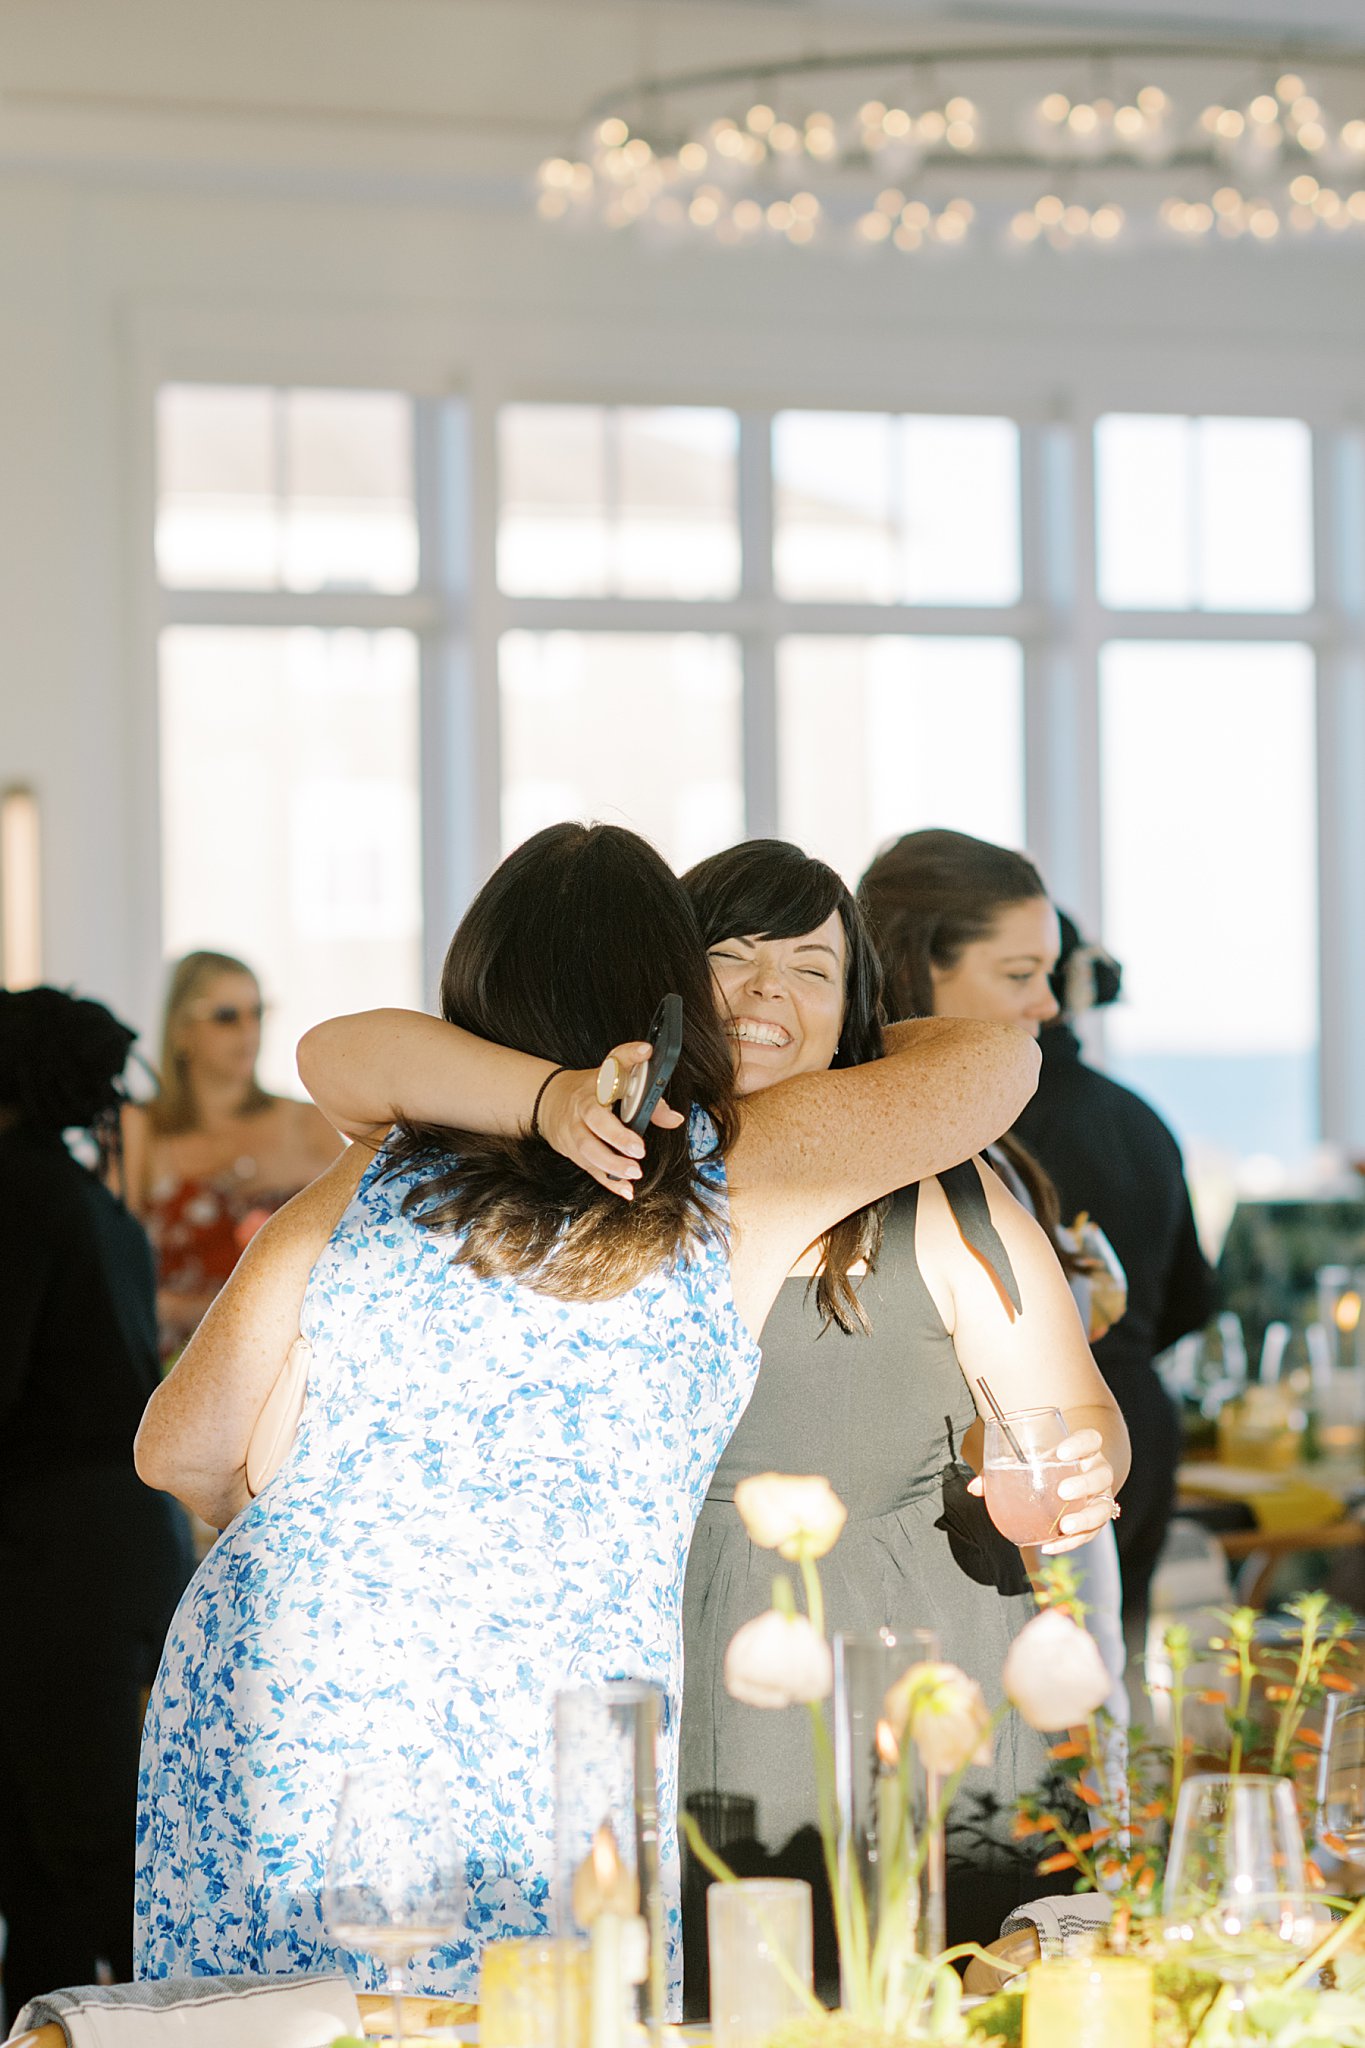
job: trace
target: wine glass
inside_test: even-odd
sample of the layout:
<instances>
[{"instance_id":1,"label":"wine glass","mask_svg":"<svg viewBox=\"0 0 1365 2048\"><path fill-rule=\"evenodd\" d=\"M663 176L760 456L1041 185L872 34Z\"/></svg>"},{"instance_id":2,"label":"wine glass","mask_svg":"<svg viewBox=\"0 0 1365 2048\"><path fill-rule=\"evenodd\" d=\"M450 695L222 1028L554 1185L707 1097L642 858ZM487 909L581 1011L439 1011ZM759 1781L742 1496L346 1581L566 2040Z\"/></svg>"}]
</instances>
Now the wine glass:
<instances>
[{"instance_id":1,"label":"wine glass","mask_svg":"<svg viewBox=\"0 0 1365 2048\"><path fill-rule=\"evenodd\" d=\"M1343 1861L1356 1868L1365 1868L1365 1696L1338 1694L1330 1699L1325 1721L1318 1784L1319 1830L1325 1846Z\"/></svg>"},{"instance_id":2,"label":"wine glass","mask_svg":"<svg viewBox=\"0 0 1365 2048\"><path fill-rule=\"evenodd\" d=\"M1191 1776L1181 1788L1171 1835L1163 1899L1167 1941L1194 1947L1198 1966L1220 1976L1234 1987L1233 2014L1245 2012L1244 1990L1257 1977L1286 1969L1312 1946L1319 1933L1318 1916L1307 1888L1302 1836L1293 1789L1287 1780L1257 1774L1211 1775Z\"/></svg>"},{"instance_id":3,"label":"wine glass","mask_svg":"<svg viewBox=\"0 0 1365 2048\"><path fill-rule=\"evenodd\" d=\"M324 1881L323 1914L328 1931L338 1944L354 1954L373 1955L383 1964L385 1987L393 2003L395 2041L402 2043L405 1967L413 1957L443 1946L460 1924L464 1902L464 1885L448 1781L435 1765L383 1763L345 1774Z\"/></svg>"},{"instance_id":4,"label":"wine glass","mask_svg":"<svg viewBox=\"0 0 1365 2048\"><path fill-rule=\"evenodd\" d=\"M1061 1516L1073 1504L1058 1493L1061 1480L1080 1471L1079 1460L1061 1461L1054 1453L1071 1432L1060 1409L1040 1408L1007 1413L1002 1421L993 1416L986 1419L983 1473L984 1500L991 1520L1002 1535L1017 1545L1039 1544L1058 1536Z\"/></svg>"}]
</instances>

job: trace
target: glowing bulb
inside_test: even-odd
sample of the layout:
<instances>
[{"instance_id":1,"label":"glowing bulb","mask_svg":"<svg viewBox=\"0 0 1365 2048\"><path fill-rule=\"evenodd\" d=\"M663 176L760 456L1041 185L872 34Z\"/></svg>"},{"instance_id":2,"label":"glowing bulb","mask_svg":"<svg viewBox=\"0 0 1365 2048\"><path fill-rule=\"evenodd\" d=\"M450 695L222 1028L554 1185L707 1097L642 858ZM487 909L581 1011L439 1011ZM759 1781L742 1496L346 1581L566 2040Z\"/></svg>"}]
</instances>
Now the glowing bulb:
<instances>
[{"instance_id":1,"label":"glowing bulb","mask_svg":"<svg viewBox=\"0 0 1365 2048\"><path fill-rule=\"evenodd\" d=\"M1301 205L1310 205L1320 190L1317 179L1309 174L1300 174L1293 179L1288 187L1291 199Z\"/></svg>"},{"instance_id":2,"label":"glowing bulb","mask_svg":"<svg viewBox=\"0 0 1365 2048\"><path fill-rule=\"evenodd\" d=\"M1104 205L1096 209L1091 219L1090 228L1092 235L1101 240L1110 240L1118 235L1123 225L1123 215L1121 209L1113 205Z\"/></svg>"},{"instance_id":3,"label":"glowing bulb","mask_svg":"<svg viewBox=\"0 0 1365 2048\"><path fill-rule=\"evenodd\" d=\"M1297 122L1316 121L1321 111L1318 103L1313 97L1301 94L1293 102L1290 108L1290 118Z\"/></svg>"},{"instance_id":4,"label":"glowing bulb","mask_svg":"<svg viewBox=\"0 0 1365 2048\"><path fill-rule=\"evenodd\" d=\"M832 118L828 113L821 111L813 111L806 117L805 126L808 133L813 130L833 131L834 125Z\"/></svg>"},{"instance_id":5,"label":"glowing bulb","mask_svg":"<svg viewBox=\"0 0 1365 2048\"><path fill-rule=\"evenodd\" d=\"M571 167L571 189L576 197L583 198L593 190L594 179L591 167L585 162L576 162Z\"/></svg>"},{"instance_id":6,"label":"glowing bulb","mask_svg":"<svg viewBox=\"0 0 1365 2048\"><path fill-rule=\"evenodd\" d=\"M778 231L785 231L790 225L795 216L790 205L785 201L774 201L767 208L766 217L769 227Z\"/></svg>"},{"instance_id":7,"label":"glowing bulb","mask_svg":"<svg viewBox=\"0 0 1365 2048\"><path fill-rule=\"evenodd\" d=\"M1358 190L1351 193L1346 202L1347 211L1352 219L1358 221L1365 221L1365 190Z\"/></svg>"},{"instance_id":8,"label":"glowing bulb","mask_svg":"<svg viewBox=\"0 0 1365 2048\"><path fill-rule=\"evenodd\" d=\"M946 132L947 124L942 114L933 108L921 115L916 125L918 136L921 141L932 145L942 140Z\"/></svg>"},{"instance_id":9,"label":"glowing bulb","mask_svg":"<svg viewBox=\"0 0 1365 2048\"><path fill-rule=\"evenodd\" d=\"M1315 153L1325 146L1327 139L1326 130L1319 122L1306 122L1297 132L1296 140L1301 148L1310 153Z\"/></svg>"},{"instance_id":10,"label":"glowing bulb","mask_svg":"<svg viewBox=\"0 0 1365 2048\"><path fill-rule=\"evenodd\" d=\"M1313 207L1318 216L1329 221L1342 212L1342 201L1340 196L1335 190L1325 189L1319 192L1313 202Z\"/></svg>"},{"instance_id":11,"label":"glowing bulb","mask_svg":"<svg viewBox=\"0 0 1365 2048\"><path fill-rule=\"evenodd\" d=\"M1043 226L1054 226L1062 220L1065 210L1065 205L1062 199L1055 195L1045 195L1036 202L1034 212L1037 219Z\"/></svg>"},{"instance_id":12,"label":"glowing bulb","mask_svg":"<svg viewBox=\"0 0 1365 2048\"><path fill-rule=\"evenodd\" d=\"M820 204L815 195L808 191L799 191L792 196L790 203L793 216L797 219L812 222L820 215Z\"/></svg>"},{"instance_id":13,"label":"glowing bulb","mask_svg":"<svg viewBox=\"0 0 1365 2048\"><path fill-rule=\"evenodd\" d=\"M1247 222L1251 232L1259 239L1268 240L1278 234L1280 226L1278 215L1269 207L1262 206L1254 209Z\"/></svg>"},{"instance_id":14,"label":"glowing bulb","mask_svg":"<svg viewBox=\"0 0 1365 2048\"><path fill-rule=\"evenodd\" d=\"M935 224L936 232L940 240L951 244L963 240L968 232L968 223L961 215L952 213L945 210L938 218Z\"/></svg>"},{"instance_id":15,"label":"glowing bulb","mask_svg":"<svg viewBox=\"0 0 1365 2048\"><path fill-rule=\"evenodd\" d=\"M1094 133L1099 125L1099 117L1094 106L1087 103L1073 105L1067 118L1067 125L1076 135L1087 136Z\"/></svg>"},{"instance_id":16,"label":"glowing bulb","mask_svg":"<svg viewBox=\"0 0 1365 2048\"><path fill-rule=\"evenodd\" d=\"M898 215L905 204L905 193L895 188L887 188L880 193L876 201L876 209L892 217Z\"/></svg>"},{"instance_id":17,"label":"glowing bulb","mask_svg":"<svg viewBox=\"0 0 1365 2048\"><path fill-rule=\"evenodd\" d=\"M1250 105L1249 112L1252 121L1262 125L1273 122L1278 118L1278 104L1276 98L1269 94L1263 94L1256 97Z\"/></svg>"},{"instance_id":18,"label":"glowing bulb","mask_svg":"<svg viewBox=\"0 0 1365 2048\"><path fill-rule=\"evenodd\" d=\"M789 241L795 244L805 244L811 241L815 233L815 222L809 219L795 218L786 231Z\"/></svg>"},{"instance_id":19,"label":"glowing bulb","mask_svg":"<svg viewBox=\"0 0 1365 2048\"><path fill-rule=\"evenodd\" d=\"M622 152L625 162L635 169L639 169L651 161L653 152L650 144L642 138L636 137L627 143Z\"/></svg>"},{"instance_id":20,"label":"glowing bulb","mask_svg":"<svg viewBox=\"0 0 1365 2048\"><path fill-rule=\"evenodd\" d=\"M1203 202L1198 202L1188 207L1185 216L1185 231L1195 234L1203 234L1212 227L1214 219L1212 208Z\"/></svg>"},{"instance_id":21,"label":"glowing bulb","mask_svg":"<svg viewBox=\"0 0 1365 2048\"><path fill-rule=\"evenodd\" d=\"M572 182L575 168L568 160L561 158L552 158L541 164L538 174L539 181L543 186L552 188L568 186Z\"/></svg>"},{"instance_id":22,"label":"glowing bulb","mask_svg":"<svg viewBox=\"0 0 1365 2048\"><path fill-rule=\"evenodd\" d=\"M1148 86L1141 89L1136 96L1139 109L1148 116L1158 116L1165 111L1169 103L1167 95L1160 87Z\"/></svg>"},{"instance_id":23,"label":"glowing bulb","mask_svg":"<svg viewBox=\"0 0 1365 2048\"><path fill-rule=\"evenodd\" d=\"M913 119L904 108L894 107L887 110L882 124L885 134L893 139L903 139L911 133Z\"/></svg>"},{"instance_id":24,"label":"glowing bulb","mask_svg":"<svg viewBox=\"0 0 1365 2048\"><path fill-rule=\"evenodd\" d=\"M865 128L879 125L883 121L887 111L885 104L879 101L874 100L866 103L859 109L858 120Z\"/></svg>"},{"instance_id":25,"label":"glowing bulb","mask_svg":"<svg viewBox=\"0 0 1365 2048\"><path fill-rule=\"evenodd\" d=\"M744 199L735 205L732 216L735 227L742 233L753 232L762 226L764 217L762 206L750 199Z\"/></svg>"},{"instance_id":26,"label":"glowing bulb","mask_svg":"<svg viewBox=\"0 0 1365 2048\"><path fill-rule=\"evenodd\" d=\"M716 201L707 194L698 193L694 197L688 209L689 217L696 226L705 227L713 225L719 216L720 209Z\"/></svg>"},{"instance_id":27,"label":"glowing bulb","mask_svg":"<svg viewBox=\"0 0 1365 2048\"><path fill-rule=\"evenodd\" d=\"M1013 237L1021 243L1030 243L1036 240L1041 230L1040 223L1034 213L1022 211L1014 216L1009 227Z\"/></svg>"},{"instance_id":28,"label":"glowing bulb","mask_svg":"<svg viewBox=\"0 0 1365 2048\"><path fill-rule=\"evenodd\" d=\"M727 126L718 129L714 136L714 146L718 154L732 160L742 157L745 150L745 137L735 127Z\"/></svg>"},{"instance_id":29,"label":"glowing bulb","mask_svg":"<svg viewBox=\"0 0 1365 2048\"><path fill-rule=\"evenodd\" d=\"M775 123L768 136L768 142L771 149L779 153L789 153L800 147L800 137L797 130L791 123L780 121Z\"/></svg>"},{"instance_id":30,"label":"glowing bulb","mask_svg":"<svg viewBox=\"0 0 1365 2048\"><path fill-rule=\"evenodd\" d=\"M1117 134L1125 140L1136 140L1146 131L1146 118L1138 107L1131 105L1126 105L1119 108L1114 117L1114 127Z\"/></svg>"},{"instance_id":31,"label":"glowing bulb","mask_svg":"<svg viewBox=\"0 0 1365 2048\"><path fill-rule=\"evenodd\" d=\"M708 152L703 145L695 141L690 141L682 146L678 153L679 168L687 175L696 175L705 169L708 159Z\"/></svg>"},{"instance_id":32,"label":"glowing bulb","mask_svg":"<svg viewBox=\"0 0 1365 2048\"><path fill-rule=\"evenodd\" d=\"M1214 193L1212 202L1215 212L1221 215L1231 215L1239 212L1242 202L1241 193L1234 187L1222 187Z\"/></svg>"},{"instance_id":33,"label":"glowing bulb","mask_svg":"<svg viewBox=\"0 0 1365 2048\"><path fill-rule=\"evenodd\" d=\"M1062 215L1061 224L1068 234L1079 237L1088 231L1090 224L1090 214L1087 208L1078 204L1073 204L1066 207Z\"/></svg>"},{"instance_id":34,"label":"glowing bulb","mask_svg":"<svg viewBox=\"0 0 1365 2048\"><path fill-rule=\"evenodd\" d=\"M1350 1334L1356 1330L1360 1323L1362 1311L1362 1300L1360 1294L1354 1290L1346 1290L1339 1298L1334 1313L1334 1320L1338 1329L1345 1334Z\"/></svg>"},{"instance_id":35,"label":"glowing bulb","mask_svg":"<svg viewBox=\"0 0 1365 2048\"><path fill-rule=\"evenodd\" d=\"M1275 92L1280 102L1289 103L1302 97L1305 89L1303 80L1296 74L1288 73L1281 76L1276 83Z\"/></svg>"},{"instance_id":36,"label":"glowing bulb","mask_svg":"<svg viewBox=\"0 0 1365 2048\"><path fill-rule=\"evenodd\" d=\"M949 215L959 217L968 223L974 220L976 212L976 208L970 200L964 197L951 198L947 203L944 210Z\"/></svg>"},{"instance_id":37,"label":"glowing bulb","mask_svg":"<svg viewBox=\"0 0 1365 2048\"><path fill-rule=\"evenodd\" d=\"M1293 205L1289 213L1289 226L1297 232L1302 233L1314 230L1318 224L1318 217L1310 206L1302 205Z\"/></svg>"},{"instance_id":38,"label":"glowing bulb","mask_svg":"<svg viewBox=\"0 0 1365 2048\"><path fill-rule=\"evenodd\" d=\"M948 124L946 131L945 139L949 146L958 150L965 150L974 147L977 133L971 124L963 121L955 121Z\"/></svg>"},{"instance_id":39,"label":"glowing bulb","mask_svg":"<svg viewBox=\"0 0 1365 2048\"><path fill-rule=\"evenodd\" d=\"M896 228L892 238L896 247L904 252L912 252L922 247L923 235L920 229L902 224Z\"/></svg>"},{"instance_id":40,"label":"glowing bulb","mask_svg":"<svg viewBox=\"0 0 1365 2048\"><path fill-rule=\"evenodd\" d=\"M1340 132L1340 140L1347 149L1353 152L1365 152L1365 121L1357 118L1345 123Z\"/></svg>"},{"instance_id":41,"label":"glowing bulb","mask_svg":"<svg viewBox=\"0 0 1365 2048\"><path fill-rule=\"evenodd\" d=\"M910 201L903 210L901 217L902 225L921 231L929 225L931 218L930 209L923 201Z\"/></svg>"},{"instance_id":42,"label":"glowing bulb","mask_svg":"<svg viewBox=\"0 0 1365 2048\"><path fill-rule=\"evenodd\" d=\"M1200 117L1200 124L1203 129L1210 133L1216 132L1219 121L1226 109L1217 104L1211 104L1204 109Z\"/></svg>"},{"instance_id":43,"label":"glowing bulb","mask_svg":"<svg viewBox=\"0 0 1365 2048\"><path fill-rule=\"evenodd\" d=\"M1065 94L1054 92L1045 96L1039 104L1038 111L1041 118L1050 125L1060 125L1065 122L1071 109L1071 103ZM1021 215L1016 218L1028 218L1032 216Z\"/></svg>"},{"instance_id":44,"label":"glowing bulb","mask_svg":"<svg viewBox=\"0 0 1365 2048\"><path fill-rule=\"evenodd\" d=\"M976 108L968 98L959 95L948 100L943 110L949 123L957 121L973 123L976 117Z\"/></svg>"},{"instance_id":45,"label":"glowing bulb","mask_svg":"<svg viewBox=\"0 0 1365 2048\"><path fill-rule=\"evenodd\" d=\"M763 136L770 132L775 122L774 110L765 103L760 102L750 107L746 116L746 125L753 134Z\"/></svg>"},{"instance_id":46,"label":"glowing bulb","mask_svg":"<svg viewBox=\"0 0 1365 2048\"><path fill-rule=\"evenodd\" d=\"M805 147L809 154L818 158L829 158L835 154L837 147L836 137L830 129L823 127L807 128L805 139Z\"/></svg>"},{"instance_id":47,"label":"glowing bulb","mask_svg":"<svg viewBox=\"0 0 1365 2048\"><path fill-rule=\"evenodd\" d=\"M855 230L861 239L870 244L882 241L891 233L891 223L885 214L875 211L862 215L855 224Z\"/></svg>"},{"instance_id":48,"label":"glowing bulb","mask_svg":"<svg viewBox=\"0 0 1365 2048\"><path fill-rule=\"evenodd\" d=\"M618 147L625 143L629 135L628 124L619 117L609 117L601 122L596 132L598 141L605 147L610 148Z\"/></svg>"},{"instance_id":49,"label":"glowing bulb","mask_svg":"<svg viewBox=\"0 0 1365 2048\"><path fill-rule=\"evenodd\" d=\"M1220 114L1216 123L1216 133L1221 140L1235 140L1243 134L1246 125L1244 116L1236 109L1225 109Z\"/></svg>"}]
</instances>

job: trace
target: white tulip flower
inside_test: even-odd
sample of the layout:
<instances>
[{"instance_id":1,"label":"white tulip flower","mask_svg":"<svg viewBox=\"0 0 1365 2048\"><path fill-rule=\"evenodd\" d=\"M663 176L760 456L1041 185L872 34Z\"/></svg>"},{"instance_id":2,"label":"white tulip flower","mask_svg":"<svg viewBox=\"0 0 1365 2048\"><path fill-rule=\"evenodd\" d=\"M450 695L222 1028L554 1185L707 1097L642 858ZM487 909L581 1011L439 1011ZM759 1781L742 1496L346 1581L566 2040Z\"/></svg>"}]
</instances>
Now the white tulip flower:
<instances>
[{"instance_id":1,"label":"white tulip flower","mask_svg":"<svg viewBox=\"0 0 1365 2048\"><path fill-rule=\"evenodd\" d=\"M980 1686L953 1664L925 1662L912 1665L886 1695L882 1709L898 1743L909 1732L927 1772L946 1778L970 1763L989 1765L992 1757L992 1723Z\"/></svg>"},{"instance_id":2,"label":"white tulip flower","mask_svg":"<svg viewBox=\"0 0 1365 2048\"><path fill-rule=\"evenodd\" d=\"M774 1608L743 1625L729 1642L724 1661L724 1680L730 1695L745 1704L768 1709L821 1700L830 1693L834 1676L830 1645L805 1616L783 1614Z\"/></svg>"},{"instance_id":3,"label":"white tulip flower","mask_svg":"<svg viewBox=\"0 0 1365 2048\"><path fill-rule=\"evenodd\" d=\"M1041 1732L1054 1732L1081 1724L1108 1699L1113 1682L1094 1637L1059 1609L1049 1607L1029 1621L1009 1649L1002 1668L1002 1683L1006 1694L1028 1725Z\"/></svg>"},{"instance_id":4,"label":"white tulip flower","mask_svg":"<svg viewBox=\"0 0 1365 2048\"><path fill-rule=\"evenodd\" d=\"M794 1476L771 1473L744 1478L735 1489L734 1502L752 1541L760 1547L774 1549L788 1561L814 1560L825 1555L837 1541L847 1519L847 1510L823 1476Z\"/></svg>"}]
</instances>

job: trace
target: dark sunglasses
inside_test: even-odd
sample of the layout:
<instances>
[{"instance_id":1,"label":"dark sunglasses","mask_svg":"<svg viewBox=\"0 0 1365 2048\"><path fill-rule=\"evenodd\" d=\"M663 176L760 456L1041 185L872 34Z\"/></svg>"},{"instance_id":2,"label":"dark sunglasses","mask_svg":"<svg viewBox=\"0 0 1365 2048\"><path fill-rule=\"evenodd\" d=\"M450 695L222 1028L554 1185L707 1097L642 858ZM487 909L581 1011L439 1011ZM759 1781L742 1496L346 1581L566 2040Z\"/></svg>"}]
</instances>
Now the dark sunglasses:
<instances>
[{"instance_id":1,"label":"dark sunglasses","mask_svg":"<svg viewBox=\"0 0 1365 2048\"><path fill-rule=\"evenodd\" d=\"M224 1027L234 1027L243 1022L252 1022L258 1025L263 1021L266 1005L258 1003L241 1006L223 1004L210 1007L198 1007L192 1013L198 1020Z\"/></svg>"}]
</instances>

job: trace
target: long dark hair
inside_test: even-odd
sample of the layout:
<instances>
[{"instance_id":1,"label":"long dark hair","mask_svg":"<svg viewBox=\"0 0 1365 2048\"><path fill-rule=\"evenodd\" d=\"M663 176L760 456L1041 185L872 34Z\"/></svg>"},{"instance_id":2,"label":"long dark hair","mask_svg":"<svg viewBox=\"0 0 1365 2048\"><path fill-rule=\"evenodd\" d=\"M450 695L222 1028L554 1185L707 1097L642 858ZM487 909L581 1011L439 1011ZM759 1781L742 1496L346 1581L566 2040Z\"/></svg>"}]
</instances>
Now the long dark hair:
<instances>
[{"instance_id":1,"label":"long dark hair","mask_svg":"<svg viewBox=\"0 0 1365 2048\"><path fill-rule=\"evenodd\" d=\"M573 1069L594 1068L615 1043L645 1037L661 995L674 990L682 999L685 1017L683 1049L667 1098L684 1112L696 1104L712 1118L722 1154L737 1133L731 1050L720 1025L697 920L680 883L647 841L618 826L564 823L535 834L503 862L479 891L450 943L439 992L443 1017L481 1037ZM392 1166L415 1161L430 1173L405 1196L405 1209L426 1229L460 1235L453 1257L482 1277L514 1277L549 1295L575 1300L616 1296L720 1228L714 1205L690 1148L687 1130L651 1127L633 1202L624 1202L536 1137L499 1138L401 1122L387 1150Z\"/></svg>"},{"instance_id":2,"label":"long dark hair","mask_svg":"<svg viewBox=\"0 0 1365 2048\"><path fill-rule=\"evenodd\" d=\"M933 828L904 835L876 856L858 883L858 901L872 930L882 962L889 1012L895 1020L934 1014L933 967L951 971L967 946L987 936L1005 909L1048 896L1039 870L1024 854L947 829ZM1012 1132L995 1141L1025 1187L1033 1211L1069 1276L1080 1268L1059 1240L1060 1200L1050 1175Z\"/></svg>"},{"instance_id":3,"label":"long dark hair","mask_svg":"<svg viewBox=\"0 0 1365 2048\"><path fill-rule=\"evenodd\" d=\"M789 939L814 931L837 909L845 933L845 1013L833 1066L855 1066L883 1056L881 968L864 920L850 891L834 870L787 841L754 838L701 861L682 876L708 948L734 937ZM826 1328L832 1320L847 1333L871 1327L848 1270L860 1258L873 1265L881 1245L886 1205L880 1201L838 1222L821 1239L822 1256L815 1284L817 1303Z\"/></svg>"}]
</instances>

